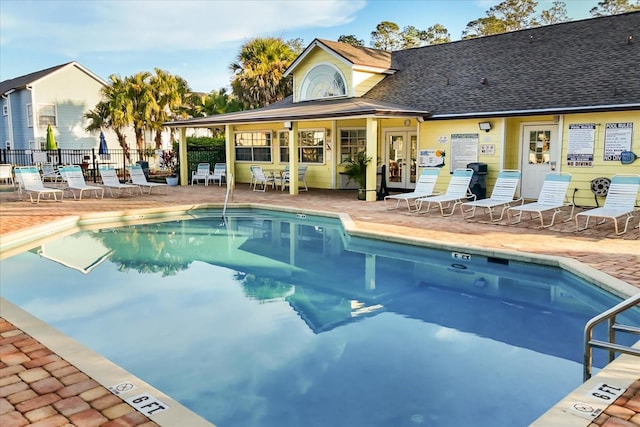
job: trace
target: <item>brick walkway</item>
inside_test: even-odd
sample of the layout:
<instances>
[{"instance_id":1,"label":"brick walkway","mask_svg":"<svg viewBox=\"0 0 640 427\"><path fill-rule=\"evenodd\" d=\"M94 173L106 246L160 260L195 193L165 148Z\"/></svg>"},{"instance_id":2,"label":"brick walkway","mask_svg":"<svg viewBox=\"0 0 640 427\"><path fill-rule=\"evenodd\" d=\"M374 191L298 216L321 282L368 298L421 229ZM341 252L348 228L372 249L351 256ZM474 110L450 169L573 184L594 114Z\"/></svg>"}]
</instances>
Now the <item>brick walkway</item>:
<instances>
[{"instance_id":1,"label":"brick walkway","mask_svg":"<svg viewBox=\"0 0 640 427\"><path fill-rule=\"evenodd\" d=\"M517 225L508 225L506 220L492 224L486 215L480 214L468 221L462 220L458 214L444 219L437 213L411 214L404 209L388 211L382 202L369 203L356 200L355 192L314 190L294 196L278 191L260 193L248 191L248 184L239 184L231 204L257 203L296 209L349 213L358 230L408 236L456 246L473 246L503 250L570 257L640 289L640 254L639 229L634 228L621 237L614 235L611 223L582 232L576 232L574 222L560 223L549 229L537 229L537 221L526 221ZM26 426L141 426L148 427L156 425L105 388L4 319L0 319L0 426L5 427ZM225 187L201 186L167 188L165 194L103 199L66 200L62 203L44 201L37 205L21 200L12 191L0 191L0 237L71 216L82 216L111 211L128 212L149 208L164 208L170 205L191 206L198 204L220 204L224 202ZM606 427L640 426L640 379L591 425Z\"/></svg>"}]
</instances>

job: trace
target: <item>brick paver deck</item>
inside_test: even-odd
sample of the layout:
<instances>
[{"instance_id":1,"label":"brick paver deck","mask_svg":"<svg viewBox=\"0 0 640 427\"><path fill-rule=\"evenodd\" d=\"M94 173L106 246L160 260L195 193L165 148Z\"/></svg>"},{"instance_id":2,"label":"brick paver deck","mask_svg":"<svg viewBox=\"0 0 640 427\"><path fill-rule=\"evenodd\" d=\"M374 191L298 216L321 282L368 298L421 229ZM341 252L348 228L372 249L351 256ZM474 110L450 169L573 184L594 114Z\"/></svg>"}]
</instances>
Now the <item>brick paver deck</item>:
<instances>
[{"instance_id":1,"label":"brick paver deck","mask_svg":"<svg viewBox=\"0 0 640 427\"><path fill-rule=\"evenodd\" d=\"M466 222L459 214L445 218L434 212L418 214L408 213L406 209L388 211L382 202L371 203L358 201L354 191L329 191L312 189L294 197L285 192L269 190L263 193L249 191L247 184L239 184L234 193L231 204L256 203L309 210L348 213L359 230L389 233L459 246L474 246L573 258L632 285L640 288L640 249L638 215L634 219L630 231L621 237L615 236L611 222L577 233L574 222L558 223L549 229L538 229L538 221L525 221L516 225L509 225L506 220L493 224L482 212ZM150 427L156 425L110 392L9 322L0 317L0 423L1 427L36 426L137 426ZM19 200L15 192L0 190L0 236L67 217L111 211L130 211L148 208L161 208L172 205L220 204L224 202L226 188L215 185L200 186L167 188L166 193L131 197L74 200L68 199L61 203L43 201L38 205ZM640 378L591 425L605 427L640 426Z\"/></svg>"}]
</instances>

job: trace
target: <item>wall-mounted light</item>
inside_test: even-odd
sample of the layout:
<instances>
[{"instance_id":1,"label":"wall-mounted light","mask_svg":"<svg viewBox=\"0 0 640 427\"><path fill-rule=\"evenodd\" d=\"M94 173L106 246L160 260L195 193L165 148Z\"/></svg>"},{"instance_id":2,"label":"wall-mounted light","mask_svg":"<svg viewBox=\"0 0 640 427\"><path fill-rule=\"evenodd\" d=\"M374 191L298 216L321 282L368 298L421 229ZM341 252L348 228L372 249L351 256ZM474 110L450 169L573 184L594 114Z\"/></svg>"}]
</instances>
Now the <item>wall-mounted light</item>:
<instances>
[{"instance_id":1,"label":"wall-mounted light","mask_svg":"<svg viewBox=\"0 0 640 427\"><path fill-rule=\"evenodd\" d=\"M485 132L489 132L492 128L491 122L479 122L479 128L480 130L484 130Z\"/></svg>"},{"instance_id":2,"label":"wall-mounted light","mask_svg":"<svg viewBox=\"0 0 640 427\"><path fill-rule=\"evenodd\" d=\"M332 129L328 128L326 130L326 137L329 138L331 137L331 130Z\"/></svg>"},{"instance_id":3,"label":"wall-mounted light","mask_svg":"<svg viewBox=\"0 0 640 427\"><path fill-rule=\"evenodd\" d=\"M285 121L284 123L284 127L289 130L292 130L292 122L290 121Z\"/></svg>"}]
</instances>

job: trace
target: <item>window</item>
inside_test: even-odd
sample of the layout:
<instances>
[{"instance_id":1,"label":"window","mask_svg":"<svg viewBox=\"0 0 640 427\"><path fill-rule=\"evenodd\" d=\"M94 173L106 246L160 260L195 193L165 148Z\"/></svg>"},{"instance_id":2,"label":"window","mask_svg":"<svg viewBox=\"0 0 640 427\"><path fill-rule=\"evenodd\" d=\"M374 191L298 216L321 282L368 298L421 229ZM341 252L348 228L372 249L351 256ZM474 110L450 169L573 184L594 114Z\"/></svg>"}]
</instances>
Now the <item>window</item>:
<instances>
[{"instance_id":1,"label":"window","mask_svg":"<svg viewBox=\"0 0 640 427\"><path fill-rule=\"evenodd\" d=\"M301 100L319 99L342 96L346 96L346 86L345 81L340 71L336 68L327 64L322 64L312 68L304 78L301 86L300 97Z\"/></svg>"},{"instance_id":2,"label":"window","mask_svg":"<svg viewBox=\"0 0 640 427\"><path fill-rule=\"evenodd\" d=\"M325 129L317 130L303 130L298 132L298 163L311 163L320 164L324 163L324 151ZM279 132L279 148L280 162L290 162L290 155L289 132Z\"/></svg>"},{"instance_id":3,"label":"window","mask_svg":"<svg viewBox=\"0 0 640 427\"><path fill-rule=\"evenodd\" d=\"M234 137L236 160L239 161L271 162L271 133L267 131L260 131L256 132L235 132Z\"/></svg>"},{"instance_id":4,"label":"window","mask_svg":"<svg viewBox=\"0 0 640 427\"><path fill-rule=\"evenodd\" d=\"M26 105L26 110L27 126L29 127L33 127L33 112L31 103Z\"/></svg>"},{"instance_id":5,"label":"window","mask_svg":"<svg viewBox=\"0 0 640 427\"><path fill-rule=\"evenodd\" d=\"M56 119L56 110L55 105L51 104L42 104L38 106L38 125L41 127L45 127L50 124L55 127L57 122Z\"/></svg>"},{"instance_id":6,"label":"window","mask_svg":"<svg viewBox=\"0 0 640 427\"><path fill-rule=\"evenodd\" d=\"M8 116L8 105L4 104L6 105L3 105L3 116Z\"/></svg>"},{"instance_id":7,"label":"window","mask_svg":"<svg viewBox=\"0 0 640 427\"><path fill-rule=\"evenodd\" d=\"M356 154L366 150L366 129L342 129L340 132L340 162L342 163L355 158Z\"/></svg>"}]
</instances>

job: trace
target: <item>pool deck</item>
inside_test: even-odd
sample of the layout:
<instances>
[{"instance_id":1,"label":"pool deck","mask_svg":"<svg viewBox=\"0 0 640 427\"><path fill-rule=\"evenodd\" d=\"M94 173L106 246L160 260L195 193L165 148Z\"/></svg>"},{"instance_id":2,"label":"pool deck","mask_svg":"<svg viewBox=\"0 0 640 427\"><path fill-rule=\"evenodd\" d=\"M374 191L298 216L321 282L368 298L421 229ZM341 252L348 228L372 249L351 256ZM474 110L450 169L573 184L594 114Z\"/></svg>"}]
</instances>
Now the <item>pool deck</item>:
<instances>
[{"instance_id":1,"label":"pool deck","mask_svg":"<svg viewBox=\"0 0 640 427\"><path fill-rule=\"evenodd\" d=\"M538 220L526 220L516 225L508 225L506 219L493 224L482 211L470 220L461 219L459 210L451 217L442 218L436 211L417 214L408 212L402 203L398 210L387 210L381 201L370 203L357 200L355 191L342 190L334 191L312 189L294 197L285 192L269 190L263 193L250 191L247 184L238 184L230 204L250 204L349 214L353 228L361 232L381 233L431 242L435 245L461 247L474 247L520 254L525 258L529 254L557 256L575 260L640 290L640 231L638 227L640 212L636 214L626 234L617 237L610 222L576 233L575 222L558 222L549 229L540 229ZM140 426L149 427L159 425L134 409L73 363L33 337L30 330L20 328L22 323L5 314L4 308L0 320L0 426L11 427L30 425L41 426ZM165 209L171 206L185 207L206 204L220 206L224 202L226 186L165 187L164 194L112 198L106 195L104 199L86 198L80 201L65 198L64 202L43 201L38 205L19 200L16 193L0 188L0 238L9 238L33 227L43 226L66 218L85 217L106 212L132 214L147 209ZM627 391L590 424L588 420L569 415L576 425L609 427L640 426L640 361L635 357L628 364L638 375L628 385Z\"/></svg>"}]
</instances>

